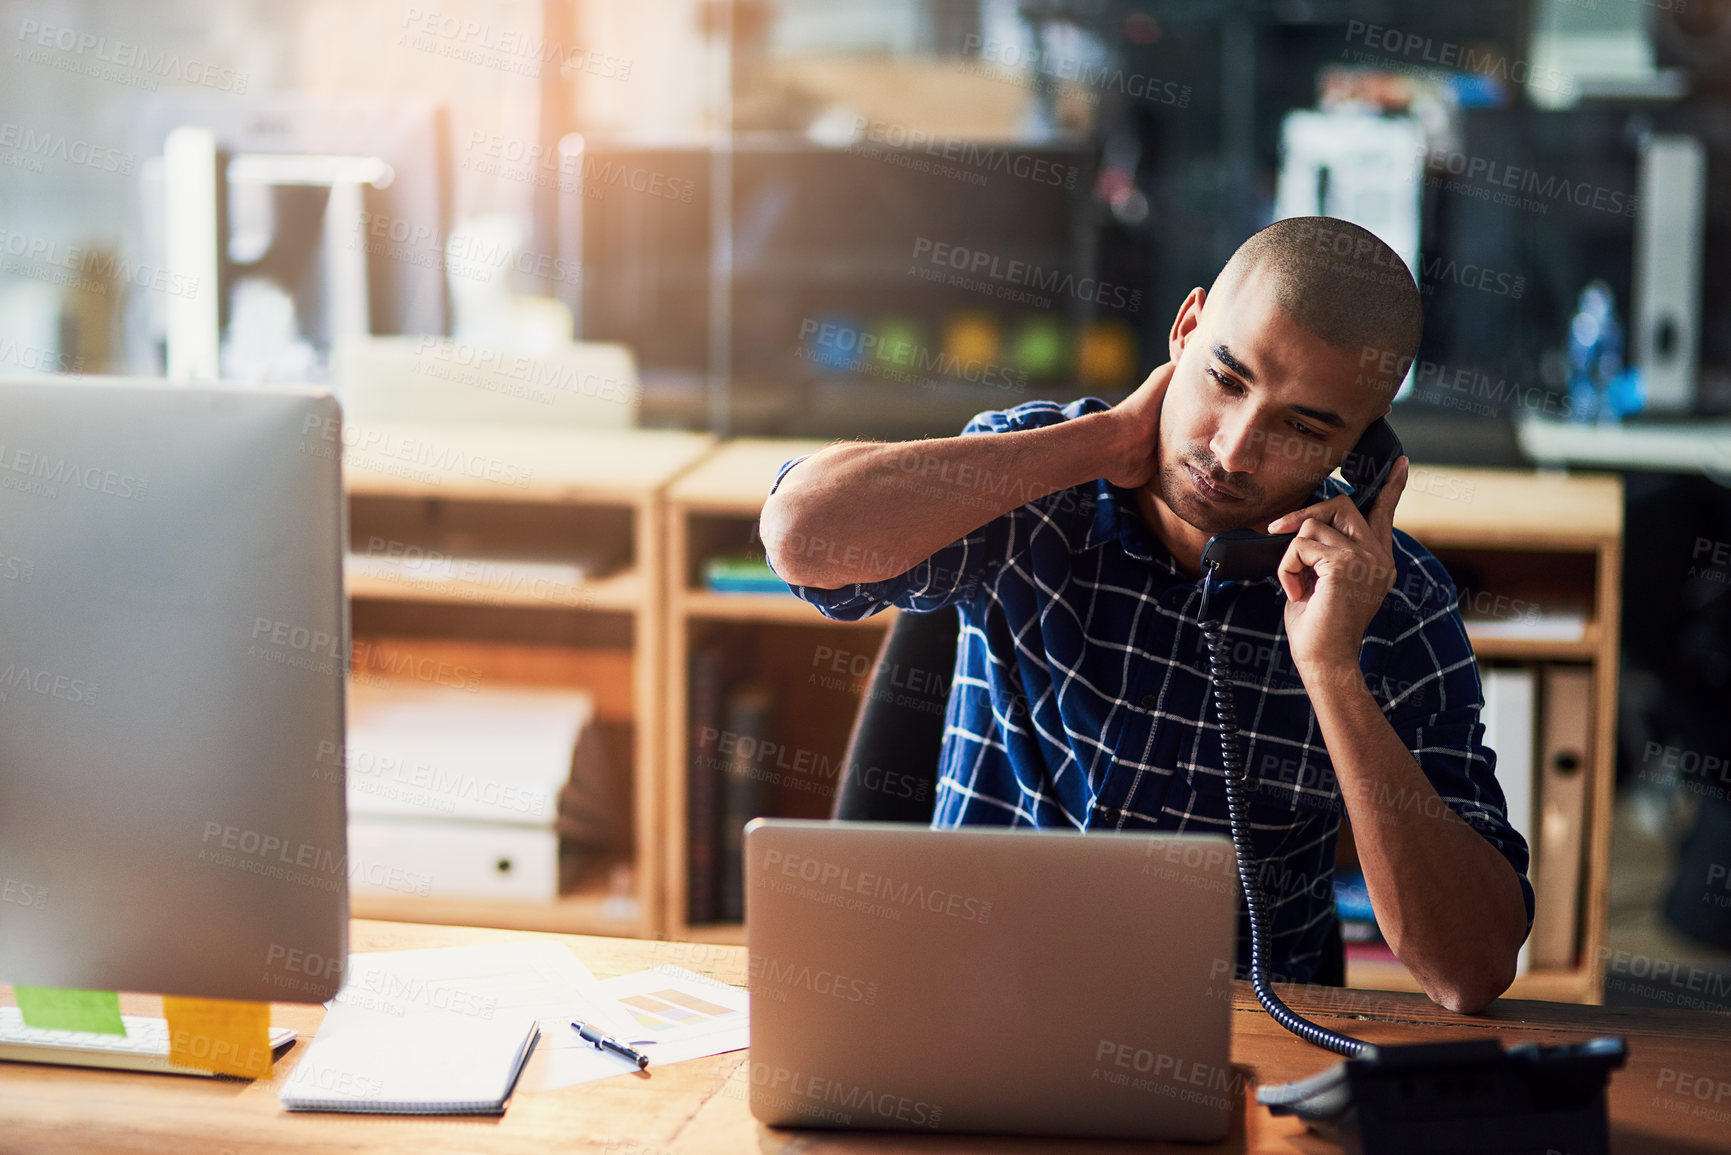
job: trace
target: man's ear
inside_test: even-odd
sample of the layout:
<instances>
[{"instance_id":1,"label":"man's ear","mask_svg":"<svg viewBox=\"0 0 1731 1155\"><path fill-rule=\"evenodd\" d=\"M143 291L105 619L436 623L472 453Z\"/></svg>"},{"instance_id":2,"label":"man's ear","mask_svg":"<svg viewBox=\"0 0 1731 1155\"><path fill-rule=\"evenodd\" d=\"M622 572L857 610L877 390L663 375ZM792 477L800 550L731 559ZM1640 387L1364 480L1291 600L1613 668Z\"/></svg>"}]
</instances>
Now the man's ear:
<instances>
[{"instance_id":1,"label":"man's ear","mask_svg":"<svg viewBox=\"0 0 1731 1155\"><path fill-rule=\"evenodd\" d=\"M1169 334L1169 359L1175 363L1179 360L1183 350L1190 337L1199 327L1207 293L1202 287L1196 287L1191 290L1178 311Z\"/></svg>"}]
</instances>

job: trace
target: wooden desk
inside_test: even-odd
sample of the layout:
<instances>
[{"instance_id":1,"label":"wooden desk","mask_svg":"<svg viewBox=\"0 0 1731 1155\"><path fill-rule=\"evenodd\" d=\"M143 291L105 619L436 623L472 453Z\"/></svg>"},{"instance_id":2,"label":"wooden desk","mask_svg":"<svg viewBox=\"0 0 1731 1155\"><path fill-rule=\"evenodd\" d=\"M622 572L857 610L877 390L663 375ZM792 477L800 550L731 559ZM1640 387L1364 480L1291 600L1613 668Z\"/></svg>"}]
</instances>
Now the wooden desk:
<instances>
[{"instance_id":1,"label":"wooden desk","mask_svg":"<svg viewBox=\"0 0 1731 1155\"><path fill-rule=\"evenodd\" d=\"M271 1080L252 1083L0 1063L0 1152L162 1152L168 1155L270 1155L319 1151L358 1153L603 1151L615 1155L711 1155L715 1153L929 1151L953 1155L1136 1151L1321 1153L1335 1149L1286 1119L1276 1119L1254 1104L1253 1085L1293 1079L1325 1068L1334 1057L1303 1043L1273 1024L1241 982L1233 1025L1233 1064L1247 1078L1245 1114L1227 1142L1211 1147L879 1133L770 1130L751 1118L744 1095L746 1053L737 1052L545 1093L518 1093L501 1119L286 1113L276 1093L305 1049L301 1042L277 1065ZM1726 1150L1731 1133L1731 1017L1676 1011L1631 1010L1502 1000L1476 1019L1454 1015L1416 994L1309 989L1287 991L1290 1001L1319 1021L1378 1042L1428 1041L1495 1034L1507 1041L1557 1042L1613 1033L1629 1038L1632 1059L1611 1081L1613 1151L1630 1155L1705 1155ZM738 985L744 980L745 950L734 946L570 936L532 936L522 932L356 921L351 946L359 952L549 937L565 942L601 978L671 962ZM272 1019L311 1036L324 1013L319 1006L280 1005ZM128 998L128 1012L151 1013L144 1000Z\"/></svg>"}]
</instances>

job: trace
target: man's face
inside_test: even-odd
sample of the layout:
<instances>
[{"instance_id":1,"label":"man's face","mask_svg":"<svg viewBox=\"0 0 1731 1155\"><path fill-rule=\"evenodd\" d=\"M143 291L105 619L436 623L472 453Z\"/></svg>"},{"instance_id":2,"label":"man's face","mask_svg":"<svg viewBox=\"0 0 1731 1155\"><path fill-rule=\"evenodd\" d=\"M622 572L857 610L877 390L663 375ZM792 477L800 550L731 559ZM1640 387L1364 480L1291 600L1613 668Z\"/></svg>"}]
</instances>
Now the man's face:
<instances>
[{"instance_id":1,"label":"man's face","mask_svg":"<svg viewBox=\"0 0 1731 1155\"><path fill-rule=\"evenodd\" d=\"M1386 392L1374 386L1357 353L1336 349L1296 324L1276 306L1253 271L1227 300L1207 297L1199 319L1187 327L1182 311L1173 336L1174 373L1160 412L1159 469L1151 484L1156 496L1183 521L1207 534L1247 527L1260 530L1276 517L1303 505L1318 481L1332 471L1372 421L1387 411Z\"/></svg>"}]
</instances>

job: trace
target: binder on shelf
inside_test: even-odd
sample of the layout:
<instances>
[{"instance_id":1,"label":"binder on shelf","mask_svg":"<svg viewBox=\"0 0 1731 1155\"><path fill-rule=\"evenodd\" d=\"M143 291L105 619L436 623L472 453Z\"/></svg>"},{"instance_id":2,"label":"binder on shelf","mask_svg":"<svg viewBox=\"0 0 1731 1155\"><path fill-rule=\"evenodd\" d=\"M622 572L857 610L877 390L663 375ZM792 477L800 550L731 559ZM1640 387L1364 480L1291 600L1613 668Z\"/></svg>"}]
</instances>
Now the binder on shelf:
<instances>
[{"instance_id":1,"label":"binder on shelf","mask_svg":"<svg viewBox=\"0 0 1731 1155\"><path fill-rule=\"evenodd\" d=\"M1485 704L1480 720L1485 728L1484 744L1496 753L1495 775L1504 795L1508 822L1526 841L1530 858L1537 856L1534 819L1536 724L1536 671L1526 667L1481 667ZM1523 945L1517 963L1517 974L1526 973L1530 966L1531 939Z\"/></svg>"},{"instance_id":2,"label":"binder on shelf","mask_svg":"<svg viewBox=\"0 0 1731 1155\"><path fill-rule=\"evenodd\" d=\"M719 751L726 669L725 655L721 647L712 644L696 651L691 658L690 750L687 771L688 875L687 888L687 920L693 924L717 921L719 917L720 809L722 762Z\"/></svg>"},{"instance_id":3,"label":"binder on shelf","mask_svg":"<svg viewBox=\"0 0 1731 1155\"><path fill-rule=\"evenodd\" d=\"M1538 824L1535 863L1531 876L1535 893L1535 921L1528 945L1529 961L1534 968L1570 968L1576 964L1583 857L1583 833L1588 823L1587 779L1591 756L1592 673L1585 668L1550 665L1542 667L1540 705L1540 762L1538 770Z\"/></svg>"}]
</instances>

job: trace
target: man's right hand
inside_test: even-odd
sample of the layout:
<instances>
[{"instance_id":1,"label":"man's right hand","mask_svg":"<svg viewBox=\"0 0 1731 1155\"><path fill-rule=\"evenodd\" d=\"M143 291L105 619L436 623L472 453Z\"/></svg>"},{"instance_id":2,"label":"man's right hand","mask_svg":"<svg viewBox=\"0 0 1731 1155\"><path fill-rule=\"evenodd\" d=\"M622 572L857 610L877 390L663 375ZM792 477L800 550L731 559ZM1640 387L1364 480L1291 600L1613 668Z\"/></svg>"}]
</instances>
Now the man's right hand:
<instances>
[{"instance_id":1,"label":"man's right hand","mask_svg":"<svg viewBox=\"0 0 1731 1155\"><path fill-rule=\"evenodd\" d=\"M1156 368L1130 396L1102 415L1113 420L1115 459L1103 475L1108 482L1121 488L1137 490L1149 483L1157 473L1159 462L1158 432L1163 402L1176 366L1170 361Z\"/></svg>"}]
</instances>

